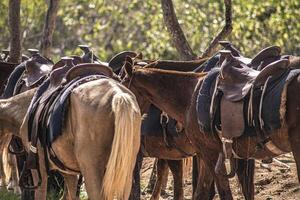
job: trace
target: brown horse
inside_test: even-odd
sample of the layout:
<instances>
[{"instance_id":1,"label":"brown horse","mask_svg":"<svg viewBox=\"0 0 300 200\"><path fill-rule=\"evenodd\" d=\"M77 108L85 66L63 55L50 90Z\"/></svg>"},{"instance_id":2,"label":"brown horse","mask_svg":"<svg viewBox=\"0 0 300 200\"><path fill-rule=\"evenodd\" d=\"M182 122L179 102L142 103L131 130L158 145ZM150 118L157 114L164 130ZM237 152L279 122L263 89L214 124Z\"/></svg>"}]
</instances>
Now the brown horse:
<instances>
[{"instance_id":1,"label":"brown horse","mask_svg":"<svg viewBox=\"0 0 300 200\"><path fill-rule=\"evenodd\" d=\"M139 148L141 115L136 100L132 93L122 85L111 79L101 79L81 85L74 89L70 97L70 106L66 115L64 128L62 135L51 145L57 156L66 167L73 170L63 171L68 189L70 199L75 199L76 189L77 181L76 172L81 172L85 178L86 188L90 199L111 199L115 196L121 199L127 199L130 193L132 174L136 156ZM27 142L27 125L25 116L27 109L34 94L34 89L9 99L0 101L0 110L1 128L2 132L17 132L23 122L21 133L23 141L29 150L29 145ZM38 151L41 157L43 152L40 148ZM50 168L57 168L52 162ZM44 172L43 180L47 179ZM44 187L47 182L44 181Z\"/></svg>"},{"instance_id":2,"label":"brown horse","mask_svg":"<svg viewBox=\"0 0 300 200\"><path fill-rule=\"evenodd\" d=\"M186 129L187 135L192 142L198 153L210 169L213 176L222 190L220 195L224 199L232 199L232 197L228 182L224 177L216 175L214 170L218 157L218 153L222 151L222 147L221 142L218 137L200 132L198 126L196 110L196 98L200 88L202 81L206 74L200 73L186 73L167 71L157 69L133 67L130 62L125 65L127 76L125 80L131 89L134 88L137 92L133 92L138 96L144 96L161 109L165 111L177 120L183 123ZM300 166L299 155L300 151L297 145L299 138L297 133L300 127L296 124L300 119L300 114L294 108L298 107L300 103L300 98L293 96L300 88L299 79L294 79L287 88L286 117L286 126L271 135L271 139L279 149L285 152L293 151L299 172ZM235 140L233 146L239 157L248 158L250 154L252 158L260 159L277 156L264 149L256 151L256 146L259 138L243 136ZM202 197L207 200L207 194ZM299 64L292 64L299 66Z\"/></svg>"},{"instance_id":3,"label":"brown horse","mask_svg":"<svg viewBox=\"0 0 300 200\"><path fill-rule=\"evenodd\" d=\"M144 157L154 157L159 159L156 166L157 168L157 179L155 183L154 188L152 192L151 200L158 200L161 192L163 181L167 179L168 171L168 166L173 174L174 180L174 200L180 200L184 198L183 189L183 168L182 159L195 155L195 151L191 145L189 140L186 136L183 129L175 138L174 135L171 139L171 145L167 142L163 135L163 129L156 128L157 132L153 134L156 136L146 135L142 135L142 152ZM154 62L151 62L151 67L164 68L170 70L187 71L191 71L202 65L207 59L200 59L202 60L190 61L178 61L158 60ZM146 114L148 111L151 104L146 98L139 100L141 110L142 114ZM144 123L149 120L146 119L154 120L151 112L144 117ZM148 61L135 59L136 63L147 63L151 61ZM147 132L153 132L154 127L147 127ZM167 135L171 134L167 128L166 129ZM154 126L163 126L158 123ZM153 111L156 108L152 108Z\"/></svg>"}]
</instances>

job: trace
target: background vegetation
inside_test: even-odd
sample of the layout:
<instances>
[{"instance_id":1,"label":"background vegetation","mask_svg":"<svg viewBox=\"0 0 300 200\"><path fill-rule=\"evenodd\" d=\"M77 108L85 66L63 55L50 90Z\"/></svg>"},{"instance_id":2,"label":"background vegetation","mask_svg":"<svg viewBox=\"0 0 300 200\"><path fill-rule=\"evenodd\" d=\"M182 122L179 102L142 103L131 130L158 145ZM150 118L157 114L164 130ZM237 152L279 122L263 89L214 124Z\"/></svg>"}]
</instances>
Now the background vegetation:
<instances>
[{"instance_id":1,"label":"background vegetation","mask_svg":"<svg viewBox=\"0 0 300 200\"><path fill-rule=\"evenodd\" d=\"M61 0L57 20L56 28L53 39L52 55L57 57L63 55L68 55L78 53L77 45L86 43L92 46L98 56L104 60L108 59L114 54L123 50L131 50L140 51L148 58L180 59L170 41L169 35L164 25L160 1L156 0L74 0ZM281 46L285 54L300 54L300 0L294 0L285 1L279 0L233 0L233 31L229 38L246 55L251 56L264 47L275 44ZM224 25L224 7L223 0L174 0L174 4L179 21L194 52L200 55L211 40ZM44 0L21 0L21 20L23 49L32 48L38 48L41 39L47 6ZM0 5L0 25L1 29L0 40L0 48L7 48L9 43L8 16L8 0L1 0Z\"/></svg>"}]
</instances>

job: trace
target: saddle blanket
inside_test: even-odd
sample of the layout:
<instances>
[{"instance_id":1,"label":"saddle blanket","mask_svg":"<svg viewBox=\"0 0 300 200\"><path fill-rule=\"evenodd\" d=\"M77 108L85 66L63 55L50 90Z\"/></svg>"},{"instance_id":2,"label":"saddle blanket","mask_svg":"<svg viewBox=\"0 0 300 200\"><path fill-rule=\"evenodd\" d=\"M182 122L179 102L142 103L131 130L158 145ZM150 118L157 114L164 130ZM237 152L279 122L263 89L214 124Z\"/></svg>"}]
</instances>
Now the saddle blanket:
<instances>
[{"instance_id":1,"label":"saddle blanket","mask_svg":"<svg viewBox=\"0 0 300 200\"><path fill-rule=\"evenodd\" d=\"M151 103L149 110L144 118L142 122L141 128L141 132L142 136L148 136L163 137L163 129L161 124L160 121L162 111L152 104ZM176 120L169 118L169 122L167 124L167 129L166 134L173 137L178 136L178 134L176 130Z\"/></svg>"}]
</instances>

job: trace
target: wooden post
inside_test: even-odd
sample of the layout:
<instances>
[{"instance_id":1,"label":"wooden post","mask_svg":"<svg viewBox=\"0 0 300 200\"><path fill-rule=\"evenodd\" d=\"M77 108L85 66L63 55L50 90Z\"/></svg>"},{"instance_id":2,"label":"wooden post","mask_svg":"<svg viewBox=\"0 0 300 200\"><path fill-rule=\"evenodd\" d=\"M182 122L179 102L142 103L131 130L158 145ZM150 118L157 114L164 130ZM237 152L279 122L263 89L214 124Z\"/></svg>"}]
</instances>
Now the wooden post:
<instances>
[{"instance_id":1,"label":"wooden post","mask_svg":"<svg viewBox=\"0 0 300 200\"><path fill-rule=\"evenodd\" d=\"M21 61L21 42L20 23L20 0L9 0L9 20L10 40L10 44L9 61L15 63L20 63Z\"/></svg>"},{"instance_id":2,"label":"wooden post","mask_svg":"<svg viewBox=\"0 0 300 200\"><path fill-rule=\"evenodd\" d=\"M193 52L178 22L178 20L176 16L172 0L161 0L161 2L163 14L164 21L168 30L171 35L172 42L175 47L182 58L182 59L187 60L192 60L197 58L197 57Z\"/></svg>"},{"instance_id":3,"label":"wooden post","mask_svg":"<svg viewBox=\"0 0 300 200\"><path fill-rule=\"evenodd\" d=\"M49 5L48 3L48 8L46 16L45 23L43 31L43 34L40 47L42 55L47 56L45 57L50 57L50 51L52 44L52 39L55 28L57 14L59 6L59 0L50 0Z\"/></svg>"}]
</instances>

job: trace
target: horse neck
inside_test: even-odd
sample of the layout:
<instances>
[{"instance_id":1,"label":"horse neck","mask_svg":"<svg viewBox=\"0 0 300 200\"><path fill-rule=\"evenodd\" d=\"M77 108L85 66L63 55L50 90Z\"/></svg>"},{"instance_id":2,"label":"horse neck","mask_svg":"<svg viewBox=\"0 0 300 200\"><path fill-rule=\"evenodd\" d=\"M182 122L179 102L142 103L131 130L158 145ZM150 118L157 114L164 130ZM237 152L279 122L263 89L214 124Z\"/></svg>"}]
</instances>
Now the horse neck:
<instances>
[{"instance_id":1,"label":"horse neck","mask_svg":"<svg viewBox=\"0 0 300 200\"><path fill-rule=\"evenodd\" d=\"M0 102L0 122L1 130L6 130L11 132L18 133L18 131L24 119L27 112L28 106L29 108L30 103L36 89L32 89L21 94L8 99L1 99Z\"/></svg>"},{"instance_id":2,"label":"horse neck","mask_svg":"<svg viewBox=\"0 0 300 200\"><path fill-rule=\"evenodd\" d=\"M138 88L140 88L140 92L145 96L156 106L167 113L173 118L183 123L184 121L185 115L190 105L193 93L197 83L202 75L193 73L184 73L159 70L149 69L144 69L144 72L140 72L136 71L134 75L134 80L136 80Z\"/></svg>"},{"instance_id":3,"label":"horse neck","mask_svg":"<svg viewBox=\"0 0 300 200\"><path fill-rule=\"evenodd\" d=\"M159 60L157 61L155 67L156 68L168 70L182 71L187 72L195 70L197 68L203 64L207 59L200 59L202 60L188 61L177 61Z\"/></svg>"}]
</instances>

